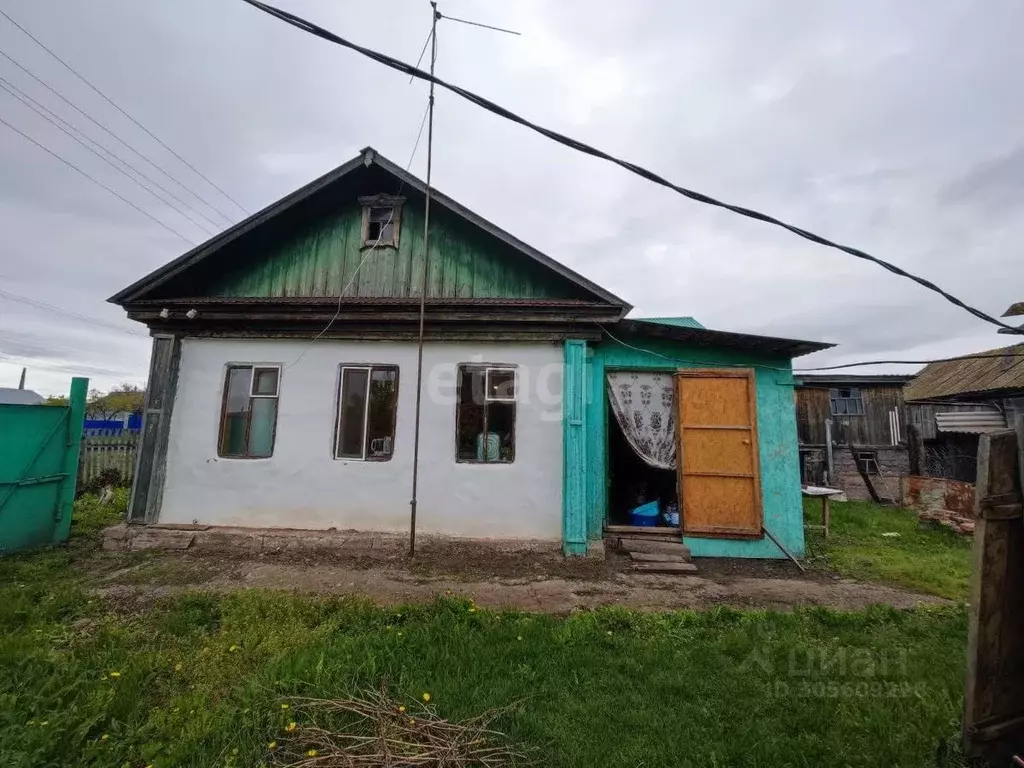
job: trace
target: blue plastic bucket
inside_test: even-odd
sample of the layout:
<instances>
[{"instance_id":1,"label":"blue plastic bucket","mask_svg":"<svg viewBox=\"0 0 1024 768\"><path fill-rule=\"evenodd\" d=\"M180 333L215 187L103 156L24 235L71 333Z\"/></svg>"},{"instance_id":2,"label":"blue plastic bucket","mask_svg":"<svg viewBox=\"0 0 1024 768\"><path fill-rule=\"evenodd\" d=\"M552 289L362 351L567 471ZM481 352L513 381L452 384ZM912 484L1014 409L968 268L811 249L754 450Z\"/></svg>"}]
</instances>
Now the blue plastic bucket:
<instances>
[{"instance_id":1,"label":"blue plastic bucket","mask_svg":"<svg viewBox=\"0 0 1024 768\"><path fill-rule=\"evenodd\" d=\"M635 507L631 512L631 523L635 526L652 527L657 525L660 504L657 500Z\"/></svg>"}]
</instances>

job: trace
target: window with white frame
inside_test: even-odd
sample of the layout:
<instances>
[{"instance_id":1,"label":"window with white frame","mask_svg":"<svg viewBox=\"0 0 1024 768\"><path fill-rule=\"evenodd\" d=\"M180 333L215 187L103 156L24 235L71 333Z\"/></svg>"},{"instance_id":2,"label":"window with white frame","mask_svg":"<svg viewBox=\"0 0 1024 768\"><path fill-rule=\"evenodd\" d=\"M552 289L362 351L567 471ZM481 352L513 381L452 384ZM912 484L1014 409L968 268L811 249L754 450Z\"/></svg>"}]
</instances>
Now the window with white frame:
<instances>
[{"instance_id":1,"label":"window with white frame","mask_svg":"<svg viewBox=\"0 0 1024 768\"><path fill-rule=\"evenodd\" d=\"M340 369L339 394L334 451L334 458L367 461L386 461L391 459L394 449L398 391L398 367L391 365L354 365L343 364Z\"/></svg>"},{"instance_id":2,"label":"window with white frame","mask_svg":"<svg viewBox=\"0 0 1024 768\"><path fill-rule=\"evenodd\" d=\"M227 367L223 396L218 445L218 455L227 458L266 458L272 456L275 442L281 368L276 365L244 365L232 364Z\"/></svg>"},{"instance_id":3,"label":"window with white frame","mask_svg":"<svg viewBox=\"0 0 1024 768\"><path fill-rule=\"evenodd\" d=\"M860 415L864 415L864 406L861 391L858 387L848 387L846 388L836 388L830 389L830 411L832 415L847 416Z\"/></svg>"},{"instance_id":4,"label":"window with white frame","mask_svg":"<svg viewBox=\"0 0 1024 768\"><path fill-rule=\"evenodd\" d=\"M511 366L479 364L458 365L458 388L456 410L456 457L458 462L477 463L512 463L515 457L515 436L517 381L517 370Z\"/></svg>"}]
</instances>

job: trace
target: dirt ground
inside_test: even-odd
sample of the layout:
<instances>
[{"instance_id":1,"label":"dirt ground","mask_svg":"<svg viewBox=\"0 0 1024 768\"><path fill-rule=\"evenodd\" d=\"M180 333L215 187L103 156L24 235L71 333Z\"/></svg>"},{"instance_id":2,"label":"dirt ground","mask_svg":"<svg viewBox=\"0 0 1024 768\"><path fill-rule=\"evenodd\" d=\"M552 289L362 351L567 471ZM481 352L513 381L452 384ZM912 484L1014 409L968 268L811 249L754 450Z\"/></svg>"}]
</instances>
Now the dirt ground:
<instances>
[{"instance_id":1,"label":"dirt ground","mask_svg":"<svg viewBox=\"0 0 1024 768\"><path fill-rule=\"evenodd\" d=\"M662 575L630 572L628 557L611 550L605 559L564 558L556 554L531 552L505 553L462 545L425 547L412 562L401 556L382 558L339 556L324 552L247 555L218 552L103 553L89 567L99 582L98 592L122 602L144 601L185 590L282 589L314 594L360 594L382 604L424 602L446 593L471 597L479 606L565 614L575 610L614 604L646 610L701 609L717 605L784 610L807 604L854 610L878 603L901 608L945 601L894 587L842 579L820 572L801 573L791 562L775 561L698 559L698 575Z\"/></svg>"}]
</instances>

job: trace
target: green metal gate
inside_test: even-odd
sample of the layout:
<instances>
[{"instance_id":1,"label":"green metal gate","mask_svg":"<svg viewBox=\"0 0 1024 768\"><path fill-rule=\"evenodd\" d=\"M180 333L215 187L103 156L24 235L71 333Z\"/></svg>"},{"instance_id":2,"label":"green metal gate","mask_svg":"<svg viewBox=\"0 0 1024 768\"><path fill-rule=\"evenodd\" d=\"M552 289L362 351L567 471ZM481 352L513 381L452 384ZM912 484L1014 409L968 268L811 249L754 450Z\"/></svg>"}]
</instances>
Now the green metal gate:
<instances>
[{"instance_id":1,"label":"green metal gate","mask_svg":"<svg viewBox=\"0 0 1024 768\"><path fill-rule=\"evenodd\" d=\"M67 406L0 404L0 553L66 542L69 536L88 385L88 378L73 378Z\"/></svg>"}]
</instances>

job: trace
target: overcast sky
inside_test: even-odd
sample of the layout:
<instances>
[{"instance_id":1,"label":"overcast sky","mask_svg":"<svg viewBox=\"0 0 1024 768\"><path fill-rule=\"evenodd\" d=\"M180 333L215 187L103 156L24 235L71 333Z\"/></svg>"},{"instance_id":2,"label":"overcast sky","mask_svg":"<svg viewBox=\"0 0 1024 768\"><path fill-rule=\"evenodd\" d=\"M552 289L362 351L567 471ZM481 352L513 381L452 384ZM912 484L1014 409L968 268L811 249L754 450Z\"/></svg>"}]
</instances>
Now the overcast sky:
<instances>
[{"instance_id":1,"label":"overcast sky","mask_svg":"<svg viewBox=\"0 0 1024 768\"><path fill-rule=\"evenodd\" d=\"M993 315L1024 296L1024 99L1020 99L1024 5L1016 0L895 2L609 2L440 0L441 12L520 30L520 38L441 21L437 73L545 125L637 162L685 186L781 217L916 271ZM777 229L703 206L503 121L441 90L436 101L434 180L443 192L634 304L634 315L692 315L711 328L832 341L840 348L797 361L802 365L887 357L943 356L1004 345L1009 339L919 286L835 251L811 245ZM353 53L301 33L237 0L0 1L0 6L252 213L372 145L401 166L407 164L425 106L426 87ZM144 330L104 299L188 248L186 243L0 124L0 290L98 320L100 324L0 297L0 386L15 386L21 365L29 366L28 386L44 393L65 392L72 374L88 375L96 387L145 382L150 345ZM281 0L281 6L368 46L414 62L429 31L427 0ZM1 17L0 48L238 221L244 215ZM209 236L137 187L1 90L0 116L197 243ZM190 202L200 204L74 111L2 56L0 75ZM422 177L426 156L422 145L411 170Z\"/></svg>"}]
</instances>

